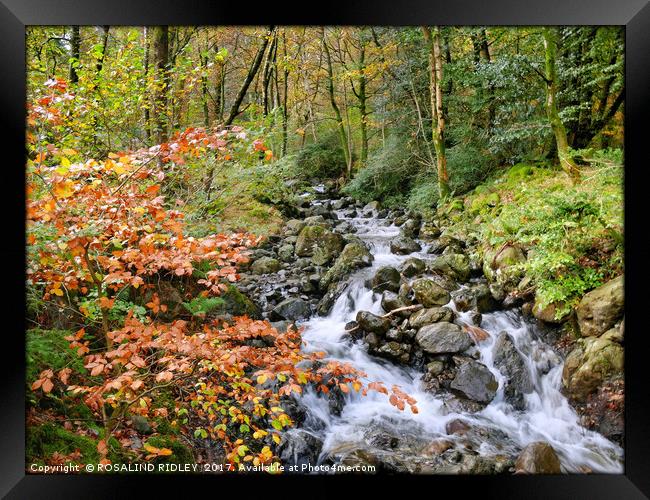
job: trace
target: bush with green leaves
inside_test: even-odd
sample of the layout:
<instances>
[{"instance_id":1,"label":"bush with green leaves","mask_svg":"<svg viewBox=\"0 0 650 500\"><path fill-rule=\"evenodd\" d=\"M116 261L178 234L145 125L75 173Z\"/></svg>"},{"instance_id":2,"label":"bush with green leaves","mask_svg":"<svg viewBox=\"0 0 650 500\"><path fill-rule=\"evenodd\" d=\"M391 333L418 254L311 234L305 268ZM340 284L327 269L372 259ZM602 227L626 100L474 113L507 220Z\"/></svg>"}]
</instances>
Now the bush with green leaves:
<instances>
[{"instance_id":1,"label":"bush with green leaves","mask_svg":"<svg viewBox=\"0 0 650 500\"><path fill-rule=\"evenodd\" d=\"M416 161L411 152L403 145L401 136L392 136L384 148L372 153L369 157L365 168L359 170L353 179L345 187L343 191L350 196L365 202L376 200L380 200L384 206L388 206L404 204L411 184L422 168Z\"/></svg>"},{"instance_id":2,"label":"bush with green leaves","mask_svg":"<svg viewBox=\"0 0 650 500\"><path fill-rule=\"evenodd\" d=\"M327 133L320 138L317 142L311 143L299 150L295 156L292 172L293 176L299 179L328 179L337 178L345 172L346 166L343 151L337 136L332 133Z\"/></svg>"},{"instance_id":3,"label":"bush with green leaves","mask_svg":"<svg viewBox=\"0 0 650 500\"><path fill-rule=\"evenodd\" d=\"M513 168L505 175L492 182L487 190L473 193L466 202L469 207L491 190L499 194L501 202L496 212L488 207L478 213L484 222L482 240L494 249L508 242L515 242L528 250L525 271L536 287L537 296L542 306L552 303L556 304L558 317L570 310L585 293L623 272L623 213L622 166L609 163L583 169L584 182L574 187L561 171L535 167L530 171L522 167ZM522 184L520 176L526 171L527 181ZM469 216L477 216L476 212L467 211Z\"/></svg>"}]
</instances>

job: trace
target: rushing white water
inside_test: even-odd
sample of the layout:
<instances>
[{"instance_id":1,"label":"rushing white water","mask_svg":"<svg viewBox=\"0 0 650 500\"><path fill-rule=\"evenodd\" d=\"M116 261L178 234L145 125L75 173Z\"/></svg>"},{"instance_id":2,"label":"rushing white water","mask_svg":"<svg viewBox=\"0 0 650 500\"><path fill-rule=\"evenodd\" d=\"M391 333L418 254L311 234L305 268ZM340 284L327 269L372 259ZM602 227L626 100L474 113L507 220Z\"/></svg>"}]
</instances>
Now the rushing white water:
<instances>
[{"instance_id":1,"label":"rushing white water","mask_svg":"<svg viewBox=\"0 0 650 500\"><path fill-rule=\"evenodd\" d=\"M461 417L469 423L498 429L508 435L508 440L503 446L513 454L528 443L541 440L550 443L559 455L563 472L579 472L588 469L595 472L621 473L623 469L623 449L600 435L581 426L577 415L560 391L563 360L546 344L536 336L530 325L526 324L517 311L502 311L484 314L481 327L490 333L490 338L479 345L480 361L490 369L499 383L497 395L485 409L477 413L462 414L450 412L441 399L423 389L421 379L423 374L412 368L391 363L368 354L366 345L361 341L351 344L343 338L346 323L355 319L360 309L382 315L381 294L374 293L363 284L383 265L397 266L408 257L433 258L426 251L425 243L422 252L404 256L392 254L389 248L389 241L400 233L398 228L378 218L347 218L339 211L339 218L353 224L358 230L357 235L368 244L374 256L373 266L354 273L347 289L338 299L327 317L314 317L304 323L305 351L326 351L329 359L345 362L366 373L369 381L381 381L387 388L396 385L416 399L419 412L401 411L391 405L385 395L370 391L366 396L346 394L346 403L340 416L330 414L327 401L322 395L308 391L301 400L308 407L311 417L326 423L318 432L324 441L322 456L326 456L329 451L361 441L366 430L379 422L392 422L397 433L401 428L416 429L426 438L448 437L445 430L446 422ZM506 330L526 362L534 383L533 393L525 395L525 411L518 411L505 401L503 393L504 377L492 363L493 347L497 333ZM495 452L487 442L479 447L479 453L491 454ZM471 325L468 313L458 313L459 319ZM452 301L447 307L454 308Z\"/></svg>"}]
</instances>

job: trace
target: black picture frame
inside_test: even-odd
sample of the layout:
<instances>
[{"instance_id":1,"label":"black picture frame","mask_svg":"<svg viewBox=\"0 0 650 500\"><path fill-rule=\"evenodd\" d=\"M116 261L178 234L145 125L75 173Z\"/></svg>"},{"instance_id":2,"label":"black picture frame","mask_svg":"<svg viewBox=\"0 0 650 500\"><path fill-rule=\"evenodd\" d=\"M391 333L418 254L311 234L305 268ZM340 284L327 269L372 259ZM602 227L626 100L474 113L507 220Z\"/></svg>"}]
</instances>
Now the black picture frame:
<instances>
[{"instance_id":1,"label":"black picture frame","mask_svg":"<svg viewBox=\"0 0 650 500\"><path fill-rule=\"evenodd\" d=\"M3 141L0 204L3 237L0 246L0 286L4 292L2 323L0 422L0 494L9 498L107 498L153 494L153 485L177 497L186 493L188 486L207 486L208 495L224 495L226 487L237 487L246 498L260 487L288 496L340 496L362 487L364 497L373 495L367 487L383 495L442 496L443 486L457 495L473 494L480 498L532 498L611 499L646 498L650 496L650 419L647 412L650 389L647 376L648 336L643 320L644 295L644 228L645 176L648 152L643 124L650 118L650 7L647 0L547 0L525 3L520 0L407 1L337 2L261 6L192 0L0 0L0 137ZM284 25L583 25L625 25L626 38L625 142L626 332L625 361L626 368L625 471L621 475L493 476L306 476L277 477L229 475L209 476L157 476L25 475L25 196L24 173L25 153L25 29L27 25L261 25L270 23Z\"/></svg>"}]
</instances>

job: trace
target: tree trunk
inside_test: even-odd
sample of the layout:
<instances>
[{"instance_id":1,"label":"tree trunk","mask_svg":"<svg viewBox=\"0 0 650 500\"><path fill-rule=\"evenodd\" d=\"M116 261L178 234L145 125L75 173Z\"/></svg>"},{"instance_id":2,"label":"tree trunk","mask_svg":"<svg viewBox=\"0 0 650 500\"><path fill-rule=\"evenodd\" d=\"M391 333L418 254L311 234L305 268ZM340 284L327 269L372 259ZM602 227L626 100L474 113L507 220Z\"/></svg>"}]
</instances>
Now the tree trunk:
<instances>
[{"instance_id":1,"label":"tree trunk","mask_svg":"<svg viewBox=\"0 0 650 500\"><path fill-rule=\"evenodd\" d=\"M154 115L156 130L157 143L160 144L168 141L168 121L167 112L168 90L169 79L168 75L169 51L169 35L168 26L154 26L153 31L154 59L154 65L156 76L155 80L154 105Z\"/></svg>"},{"instance_id":2,"label":"tree trunk","mask_svg":"<svg viewBox=\"0 0 650 500\"><path fill-rule=\"evenodd\" d=\"M430 93L432 113L432 137L436 154L437 166L437 174L439 190L439 195L442 200L450 194L444 138L445 121L443 111L442 81L443 75L443 61L440 44L440 30L437 26L433 28L433 34L428 27L422 27L423 34L429 46Z\"/></svg>"},{"instance_id":3,"label":"tree trunk","mask_svg":"<svg viewBox=\"0 0 650 500\"><path fill-rule=\"evenodd\" d=\"M150 101L148 93L149 91L148 82L149 70L150 48L150 37L149 28L145 26L143 30L144 32L144 76L145 82L144 91L145 95L144 116L144 126L147 145L149 145L152 137L150 111Z\"/></svg>"},{"instance_id":4,"label":"tree trunk","mask_svg":"<svg viewBox=\"0 0 650 500\"><path fill-rule=\"evenodd\" d=\"M108 38L110 27L111 26L105 25L103 26L102 45L102 50L100 58L98 60L96 67L98 74L101 73L106 52L108 42Z\"/></svg>"},{"instance_id":5,"label":"tree trunk","mask_svg":"<svg viewBox=\"0 0 650 500\"><path fill-rule=\"evenodd\" d=\"M246 94L249 87L256 75L258 71L272 33L274 29L274 26L270 26L268 32L264 37L262 43L250 68L246 78L235 100L228 116L225 122L226 126L231 125L234 120L239 113L239 108Z\"/></svg>"},{"instance_id":6,"label":"tree trunk","mask_svg":"<svg viewBox=\"0 0 650 500\"><path fill-rule=\"evenodd\" d=\"M69 73L69 78L71 83L78 83L78 76L77 69L79 65L80 59L80 26L72 26L71 51L71 57Z\"/></svg>"},{"instance_id":7,"label":"tree trunk","mask_svg":"<svg viewBox=\"0 0 650 500\"><path fill-rule=\"evenodd\" d=\"M334 112L337 125L337 129L341 145L344 155L347 170L351 170L351 161L348 141L341 113L335 98L334 87L334 77L330 51L326 41L324 27L323 30L322 42L326 56L328 80L327 80L329 97L332 108Z\"/></svg>"},{"instance_id":8,"label":"tree trunk","mask_svg":"<svg viewBox=\"0 0 650 500\"><path fill-rule=\"evenodd\" d=\"M289 73L287 55L288 57L287 48L286 35L283 31L282 37L283 41L284 63L283 77L282 118L283 119L282 126L282 142L281 155L285 156L287 152L288 132L288 83Z\"/></svg>"},{"instance_id":9,"label":"tree trunk","mask_svg":"<svg viewBox=\"0 0 650 500\"><path fill-rule=\"evenodd\" d=\"M557 39L557 29L552 27L542 29L543 33L545 52L546 107L547 116L554 134L561 168L568 174L574 184L580 182L580 171L568 152L568 143L566 130L560 118L557 103L557 77L555 65L556 61Z\"/></svg>"},{"instance_id":10,"label":"tree trunk","mask_svg":"<svg viewBox=\"0 0 650 500\"><path fill-rule=\"evenodd\" d=\"M277 35L275 30L273 30L271 35L272 39L266 56L262 73L263 77L262 88L262 100L264 116L267 116L270 110L269 101L269 87L275 64L275 58L277 43Z\"/></svg>"},{"instance_id":11,"label":"tree trunk","mask_svg":"<svg viewBox=\"0 0 650 500\"><path fill-rule=\"evenodd\" d=\"M361 43L359 66L359 90L358 94L360 117L361 152L360 157L361 162L363 165L367 161L368 153L367 117L367 100L365 68L365 47L362 41Z\"/></svg>"},{"instance_id":12,"label":"tree trunk","mask_svg":"<svg viewBox=\"0 0 650 500\"><path fill-rule=\"evenodd\" d=\"M201 81L202 103L204 119L204 125L207 129L210 125L210 121L209 106L208 93L207 68L208 60L207 55L199 54L201 69L202 67Z\"/></svg>"}]
</instances>

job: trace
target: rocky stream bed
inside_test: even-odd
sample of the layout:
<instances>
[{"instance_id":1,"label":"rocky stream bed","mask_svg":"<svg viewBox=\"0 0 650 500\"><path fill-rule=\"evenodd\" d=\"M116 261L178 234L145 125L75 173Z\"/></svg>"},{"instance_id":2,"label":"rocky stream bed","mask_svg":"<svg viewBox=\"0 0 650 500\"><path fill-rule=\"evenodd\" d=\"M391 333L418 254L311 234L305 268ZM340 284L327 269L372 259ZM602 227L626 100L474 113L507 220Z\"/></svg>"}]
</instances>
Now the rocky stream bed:
<instances>
[{"instance_id":1,"label":"rocky stream bed","mask_svg":"<svg viewBox=\"0 0 650 500\"><path fill-rule=\"evenodd\" d=\"M472 247L478 243L449 236L443 221L423 221L418 214L382 209L377 201L366 205L318 187L296 210L300 217L287 221L282 235L272 236L255 251L238 287L258 304L262 316L282 330L292 323L303 327L303 350L327 352L327 358L346 362L367 374L368 380L398 387L417 400L418 414L395 408L385 395L372 392L365 396L331 392L326 395L309 390L286 406L296 426L284 435L279 454L285 465L317 464L373 465L379 471L422 473L602 472L619 473L623 470L622 417L610 413L598 399L608 398L601 388L622 373L623 310L621 281L599 288L576 314L582 337L569 345L561 343L564 328L517 290L497 278L510 265L526 258L516 246L503 249L486 265L475 258ZM590 410L602 412L588 424L584 421Z\"/></svg>"}]
</instances>

